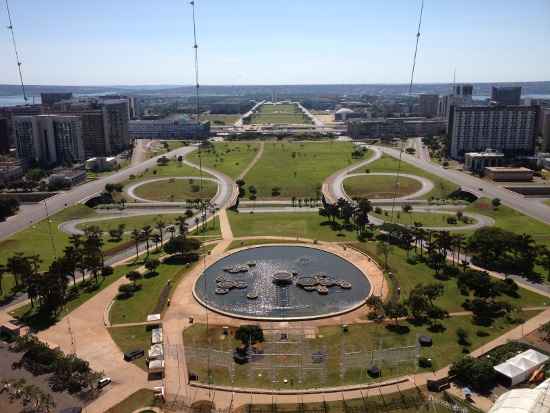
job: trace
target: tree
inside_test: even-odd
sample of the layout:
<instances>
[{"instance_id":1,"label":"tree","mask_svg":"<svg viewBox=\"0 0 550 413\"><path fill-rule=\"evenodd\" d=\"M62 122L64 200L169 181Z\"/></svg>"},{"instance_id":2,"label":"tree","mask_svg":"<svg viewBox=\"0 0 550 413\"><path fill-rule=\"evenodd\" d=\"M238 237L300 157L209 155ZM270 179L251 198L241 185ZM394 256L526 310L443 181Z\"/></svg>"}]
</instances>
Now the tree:
<instances>
[{"instance_id":1,"label":"tree","mask_svg":"<svg viewBox=\"0 0 550 413\"><path fill-rule=\"evenodd\" d=\"M149 253L149 249L150 245L149 242L151 239L153 229L152 228L150 225L147 225L143 227L141 232L142 238L146 243L146 248L147 256Z\"/></svg>"},{"instance_id":2,"label":"tree","mask_svg":"<svg viewBox=\"0 0 550 413\"><path fill-rule=\"evenodd\" d=\"M131 281L133 282L134 287L138 286L137 285L137 280L141 279L142 278L142 274L138 271L134 270L126 274L126 278Z\"/></svg>"},{"instance_id":3,"label":"tree","mask_svg":"<svg viewBox=\"0 0 550 413\"><path fill-rule=\"evenodd\" d=\"M8 217L15 214L19 209L19 202L14 198L6 198L4 199L0 199L0 222L5 220Z\"/></svg>"},{"instance_id":4,"label":"tree","mask_svg":"<svg viewBox=\"0 0 550 413\"><path fill-rule=\"evenodd\" d=\"M142 236L141 232L137 229L133 229L131 233L131 238L134 242L135 247L136 251L136 260L139 256L139 245L142 240Z\"/></svg>"},{"instance_id":5,"label":"tree","mask_svg":"<svg viewBox=\"0 0 550 413\"><path fill-rule=\"evenodd\" d=\"M537 259L537 263L547 271L547 279L550 280L550 249L545 246L539 246L538 248Z\"/></svg>"},{"instance_id":6,"label":"tree","mask_svg":"<svg viewBox=\"0 0 550 413\"><path fill-rule=\"evenodd\" d=\"M147 259L147 261L145 263L145 267L149 272L150 274L155 273L156 268L161 264L159 259L153 258L151 259Z\"/></svg>"},{"instance_id":7,"label":"tree","mask_svg":"<svg viewBox=\"0 0 550 413\"><path fill-rule=\"evenodd\" d=\"M383 255L384 257L384 269L388 271L388 258L391 253L393 249L392 245L386 242L382 241L378 241L376 245L376 253L379 255Z\"/></svg>"},{"instance_id":8,"label":"tree","mask_svg":"<svg viewBox=\"0 0 550 413\"><path fill-rule=\"evenodd\" d=\"M398 319L406 317L408 313L407 307L401 303L394 301L389 301L384 307L385 314L391 319L393 319L395 325L398 325Z\"/></svg>"},{"instance_id":9,"label":"tree","mask_svg":"<svg viewBox=\"0 0 550 413\"><path fill-rule=\"evenodd\" d=\"M253 344L264 341L264 337L262 328L258 325L241 325L235 332L235 339L241 341L244 345Z\"/></svg>"},{"instance_id":10,"label":"tree","mask_svg":"<svg viewBox=\"0 0 550 413\"><path fill-rule=\"evenodd\" d=\"M491 389L496 384L496 373L490 360L484 357L479 359L475 359L471 357L465 357L451 364L449 371L449 376L455 376L458 381L473 388L476 391L484 392Z\"/></svg>"},{"instance_id":11,"label":"tree","mask_svg":"<svg viewBox=\"0 0 550 413\"><path fill-rule=\"evenodd\" d=\"M164 251L168 254L177 254L182 256L189 252L195 251L200 248L201 242L194 238L187 238L180 235L168 241L164 246Z\"/></svg>"},{"instance_id":12,"label":"tree","mask_svg":"<svg viewBox=\"0 0 550 413\"><path fill-rule=\"evenodd\" d=\"M0 296L4 294L3 287L3 278L5 273L7 273L7 270L5 266L4 265L0 265Z\"/></svg>"},{"instance_id":13,"label":"tree","mask_svg":"<svg viewBox=\"0 0 550 413\"><path fill-rule=\"evenodd\" d=\"M501 204L501 200L498 198L493 198L491 202L492 205L494 209L497 209Z\"/></svg>"},{"instance_id":14,"label":"tree","mask_svg":"<svg viewBox=\"0 0 550 413\"><path fill-rule=\"evenodd\" d=\"M415 286L411 291L406 301L406 304L409 308L414 318L419 321L429 320L433 318L442 318L446 313L434 304L434 301L443 294L444 288L443 284L436 283L425 285L421 283Z\"/></svg>"}]
</instances>

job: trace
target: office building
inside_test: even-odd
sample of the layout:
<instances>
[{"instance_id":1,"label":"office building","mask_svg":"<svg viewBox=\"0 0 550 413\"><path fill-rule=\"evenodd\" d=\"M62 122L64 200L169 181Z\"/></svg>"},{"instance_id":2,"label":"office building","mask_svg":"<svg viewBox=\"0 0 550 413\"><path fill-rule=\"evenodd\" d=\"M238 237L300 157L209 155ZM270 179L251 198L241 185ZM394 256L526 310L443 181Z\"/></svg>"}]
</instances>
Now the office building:
<instances>
[{"instance_id":1,"label":"office building","mask_svg":"<svg viewBox=\"0 0 550 413\"><path fill-rule=\"evenodd\" d=\"M492 101L499 105L505 105L509 106L520 105L521 101L521 95L522 87L512 87L496 86L492 86L491 101Z\"/></svg>"},{"instance_id":2,"label":"office building","mask_svg":"<svg viewBox=\"0 0 550 413\"><path fill-rule=\"evenodd\" d=\"M461 85L455 85L452 90L454 90L452 94L442 96L438 99L438 103L437 116L442 117L448 120L449 113L452 106L465 105L471 105L472 103L473 85L469 84L465 84Z\"/></svg>"},{"instance_id":3,"label":"office building","mask_svg":"<svg viewBox=\"0 0 550 413\"><path fill-rule=\"evenodd\" d=\"M517 168L505 167L484 167L485 176L494 181L510 182L517 181L519 182L524 181L531 181L533 177L534 171L530 169L522 167Z\"/></svg>"},{"instance_id":4,"label":"office building","mask_svg":"<svg viewBox=\"0 0 550 413\"><path fill-rule=\"evenodd\" d=\"M536 107L526 106L453 106L450 111L447 129L450 142L450 157L461 160L467 152L482 152L489 148L502 152L506 155L516 156L533 154L535 146L537 115Z\"/></svg>"},{"instance_id":5,"label":"office building","mask_svg":"<svg viewBox=\"0 0 550 413\"><path fill-rule=\"evenodd\" d=\"M129 111L129 102L125 99L116 99L112 100L103 100L102 103L104 129L105 143L106 148L108 149L107 154L119 153L129 148L130 146L130 141L128 133L129 121L130 116Z\"/></svg>"},{"instance_id":6,"label":"office building","mask_svg":"<svg viewBox=\"0 0 550 413\"><path fill-rule=\"evenodd\" d=\"M546 152L550 152L550 107L541 109L541 114L542 122L541 126L543 142L543 150Z\"/></svg>"},{"instance_id":7,"label":"office building","mask_svg":"<svg viewBox=\"0 0 550 413\"><path fill-rule=\"evenodd\" d=\"M189 138L208 138L210 135L210 122L202 122L198 124L195 122L184 120L170 120L164 119L162 120L133 120L129 122L129 135L134 139L166 139Z\"/></svg>"},{"instance_id":8,"label":"office building","mask_svg":"<svg viewBox=\"0 0 550 413\"><path fill-rule=\"evenodd\" d=\"M490 149L486 149L488 150L484 152L470 152L465 154L464 169L470 171L475 172L479 172L483 171L485 167L501 166L504 162L505 157L503 153L499 152Z\"/></svg>"},{"instance_id":9,"label":"office building","mask_svg":"<svg viewBox=\"0 0 550 413\"><path fill-rule=\"evenodd\" d=\"M17 180L21 178L25 175L26 169L24 162L7 157L0 157L0 183L5 184Z\"/></svg>"},{"instance_id":10,"label":"office building","mask_svg":"<svg viewBox=\"0 0 550 413\"><path fill-rule=\"evenodd\" d=\"M9 122L7 118L0 118L0 154L5 154L9 153L10 147L10 137L9 132L10 134Z\"/></svg>"},{"instance_id":11,"label":"office building","mask_svg":"<svg viewBox=\"0 0 550 413\"><path fill-rule=\"evenodd\" d=\"M437 116L438 110L439 99L439 95L435 94L420 94L419 97L419 113L423 116L428 117L432 117Z\"/></svg>"},{"instance_id":12,"label":"office building","mask_svg":"<svg viewBox=\"0 0 550 413\"><path fill-rule=\"evenodd\" d=\"M35 162L43 166L47 167L63 163L71 163L83 161L85 156L81 130L82 130L81 119L77 116L51 115L38 115L34 116L19 116L14 118L16 136L17 158L28 163Z\"/></svg>"},{"instance_id":13,"label":"office building","mask_svg":"<svg viewBox=\"0 0 550 413\"><path fill-rule=\"evenodd\" d=\"M42 105L48 106L52 106L57 103L65 100L69 100L73 98L73 97L72 93L41 93L41 99Z\"/></svg>"},{"instance_id":14,"label":"office building","mask_svg":"<svg viewBox=\"0 0 550 413\"><path fill-rule=\"evenodd\" d=\"M36 115L42 113L42 105L16 105L18 106L4 107L0 107L0 118L4 118L7 119L8 137L8 141L11 148L15 145L15 132L13 120L15 116Z\"/></svg>"},{"instance_id":15,"label":"office building","mask_svg":"<svg viewBox=\"0 0 550 413\"><path fill-rule=\"evenodd\" d=\"M354 139L385 139L409 137L430 136L437 135L444 131L446 124L444 120L434 119L428 119L421 117L403 117L399 118L372 119L364 120L350 120L347 124L347 134Z\"/></svg>"}]
</instances>

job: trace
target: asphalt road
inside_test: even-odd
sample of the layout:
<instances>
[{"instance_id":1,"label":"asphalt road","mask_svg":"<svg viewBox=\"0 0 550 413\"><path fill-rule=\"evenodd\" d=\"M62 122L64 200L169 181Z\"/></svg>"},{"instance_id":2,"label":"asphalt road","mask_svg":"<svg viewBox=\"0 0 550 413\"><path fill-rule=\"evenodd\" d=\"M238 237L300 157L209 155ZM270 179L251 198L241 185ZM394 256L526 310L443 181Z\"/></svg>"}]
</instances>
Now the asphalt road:
<instances>
[{"instance_id":1,"label":"asphalt road","mask_svg":"<svg viewBox=\"0 0 550 413\"><path fill-rule=\"evenodd\" d=\"M127 180L131 174L137 175L148 168L155 167L157 159L161 156L185 156L197 148L193 146L187 146L172 151L163 155L158 156L145 161L138 165L129 167L106 177L92 181L76 187L70 190L58 194L42 202L31 205L26 205L16 216L10 217L7 221L0 223L0 239L4 239L17 232L22 230L36 222L46 218L46 210L51 215L65 208L76 204L102 191L107 183L118 183Z\"/></svg>"},{"instance_id":2,"label":"asphalt road","mask_svg":"<svg viewBox=\"0 0 550 413\"><path fill-rule=\"evenodd\" d=\"M454 170L442 168L443 167L407 154L403 153L402 158L403 160L428 172L446 179L458 185L463 189L473 193L477 196L492 198L499 198L504 204L544 223L550 224L550 207L549 207L499 186L491 182ZM399 158L399 150L380 146L371 147L396 158Z\"/></svg>"}]
</instances>

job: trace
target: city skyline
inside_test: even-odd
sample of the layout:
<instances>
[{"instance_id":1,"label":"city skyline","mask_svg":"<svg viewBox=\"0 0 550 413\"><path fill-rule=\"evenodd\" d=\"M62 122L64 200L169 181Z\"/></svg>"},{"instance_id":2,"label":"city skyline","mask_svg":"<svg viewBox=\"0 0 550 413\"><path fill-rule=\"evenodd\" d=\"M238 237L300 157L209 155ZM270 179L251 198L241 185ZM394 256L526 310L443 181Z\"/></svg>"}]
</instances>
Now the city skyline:
<instances>
[{"instance_id":1,"label":"city skyline","mask_svg":"<svg viewBox=\"0 0 550 413\"><path fill-rule=\"evenodd\" d=\"M344 6L322 1L312 8L304 2L280 1L263 5L244 0L231 3L198 1L201 83L211 85L408 83L420 3L400 0L387 7L382 1L363 2L351 1ZM25 82L31 84L82 85L132 85L191 84L193 79L191 11L188 4L169 1L153 11L146 1L106 3L90 4L80 1L57 1L54 7L37 6L29 0L22 0L11 5ZM544 81L548 77L544 70L549 64L548 50L543 41L549 34L550 5L542 0L530 2L528 8L511 1L464 2L460 4L426 2L415 80L420 83L449 83L456 68L458 82ZM5 41L0 43L0 54L8 57L0 62L1 83L18 83L15 59L7 31ZM1 18L8 20L4 9Z\"/></svg>"}]
</instances>

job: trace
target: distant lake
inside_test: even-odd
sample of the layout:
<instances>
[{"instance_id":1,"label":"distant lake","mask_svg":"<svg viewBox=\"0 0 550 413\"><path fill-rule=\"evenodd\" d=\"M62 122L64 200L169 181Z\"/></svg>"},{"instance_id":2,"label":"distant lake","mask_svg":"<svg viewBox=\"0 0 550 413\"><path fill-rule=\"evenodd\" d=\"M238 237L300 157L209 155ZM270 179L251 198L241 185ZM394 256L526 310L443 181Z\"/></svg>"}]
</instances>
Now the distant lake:
<instances>
[{"instance_id":1,"label":"distant lake","mask_svg":"<svg viewBox=\"0 0 550 413\"><path fill-rule=\"evenodd\" d=\"M25 104L25 101L22 95L18 95L20 96L0 96L0 107L13 106ZM28 96L28 100L27 103L32 104L33 102L33 97L34 99L34 103L36 104L40 104L41 100L40 96Z\"/></svg>"}]
</instances>

